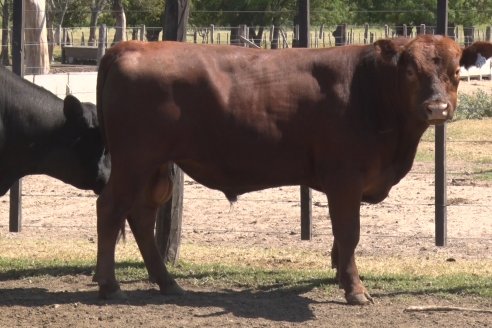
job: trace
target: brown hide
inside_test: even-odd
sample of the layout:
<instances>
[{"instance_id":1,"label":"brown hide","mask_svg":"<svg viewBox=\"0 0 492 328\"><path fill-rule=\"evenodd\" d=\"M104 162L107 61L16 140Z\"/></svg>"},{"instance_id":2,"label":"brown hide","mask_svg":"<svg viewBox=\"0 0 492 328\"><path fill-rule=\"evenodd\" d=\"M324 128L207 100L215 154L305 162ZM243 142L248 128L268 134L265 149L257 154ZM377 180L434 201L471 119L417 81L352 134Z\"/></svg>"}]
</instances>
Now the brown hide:
<instances>
[{"instance_id":1,"label":"brown hide","mask_svg":"<svg viewBox=\"0 0 492 328\"><path fill-rule=\"evenodd\" d=\"M98 256L97 277L102 298L120 294L114 275L114 246L121 221L127 218L134 233L150 275L155 278L163 293L180 292L179 288L168 274L152 241L156 208L168 198L171 189L166 167L170 161L176 162L189 176L208 187L220 190L233 202L242 193L283 185L305 185L327 194L335 241L332 260L349 303L362 304L369 302L371 298L360 281L354 259L354 251L359 239L359 208L362 201L374 203L384 200L391 188L410 170L420 137L429 125L442 123L451 118L456 107L461 49L450 39L437 36L421 36L415 39L381 40L372 45L314 49L259 50L235 47L196 45L168 42L153 43L125 42L110 49L100 63L97 91L98 114L112 160L112 171L108 184L98 202ZM466 64L475 61L478 52L490 57L491 45L485 43L463 51L467 56Z\"/></svg>"}]
</instances>

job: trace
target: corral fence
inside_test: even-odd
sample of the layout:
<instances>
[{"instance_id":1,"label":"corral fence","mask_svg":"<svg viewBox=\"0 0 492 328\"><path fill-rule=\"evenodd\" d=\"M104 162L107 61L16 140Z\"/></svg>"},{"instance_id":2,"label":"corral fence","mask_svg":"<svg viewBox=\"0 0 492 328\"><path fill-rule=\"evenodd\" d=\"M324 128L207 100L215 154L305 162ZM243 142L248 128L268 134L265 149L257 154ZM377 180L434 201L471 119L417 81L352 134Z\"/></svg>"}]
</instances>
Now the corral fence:
<instances>
[{"instance_id":1,"label":"corral fence","mask_svg":"<svg viewBox=\"0 0 492 328\"><path fill-rule=\"evenodd\" d=\"M207 44L236 45L271 49L293 47L297 46L299 38L299 26L249 26L245 25L233 26L220 26L212 24L208 26L198 26L187 29L187 42ZM315 48L328 47L352 44L368 44L382 38L403 37L413 37L420 34L436 34L436 26L422 24L414 26L402 25L395 26L390 24L380 25L359 25L341 24L333 26L323 25L310 28L310 47ZM99 34L96 40L89 41L87 35L89 35L90 27L65 27L59 26L55 28L47 28L49 51L52 62L59 59L63 64L97 64L97 57L101 47L111 47L117 27L107 27L105 35ZM448 35L460 44L466 46L476 41L492 41L492 26L474 27L453 26L448 28ZM162 39L162 27L152 27L142 25L126 27L124 34L127 40L137 40L156 41ZM6 35L11 36L11 30ZM27 48L31 44L25 44Z\"/></svg>"}]
</instances>

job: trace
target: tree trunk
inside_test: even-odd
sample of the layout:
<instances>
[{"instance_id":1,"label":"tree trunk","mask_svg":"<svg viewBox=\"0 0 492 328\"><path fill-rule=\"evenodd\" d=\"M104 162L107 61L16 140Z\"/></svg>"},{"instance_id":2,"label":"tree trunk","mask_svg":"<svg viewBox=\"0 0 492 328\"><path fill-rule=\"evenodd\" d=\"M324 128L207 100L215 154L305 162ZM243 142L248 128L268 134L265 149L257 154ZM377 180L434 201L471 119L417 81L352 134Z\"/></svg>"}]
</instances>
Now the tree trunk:
<instances>
[{"instance_id":1,"label":"tree trunk","mask_svg":"<svg viewBox=\"0 0 492 328\"><path fill-rule=\"evenodd\" d=\"M278 26L274 26L273 29L273 34L271 44L271 49L278 49L279 47L279 41L280 29Z\"/></svg>"},{"instance_id":2,"label":"tree trunk","mask_svg":"<svg viewBox=\"0 0 492 328\"><path fill-rule=\"evenodd\" d=\"M48 48L46 22L45 0L26 0L25 3L26 8L25 21L25 74L48 74L50 67L50 61Z\"/></svg>"},{"instance_id":3,"label":"tree trunk","mask_svg":"<svg viewBox=\"0 0 492 328\"><path fill-rule=\"evenodd\" d=\"M116 29L112 45L116 45L115 44L126 40L126 18L122 2L122 0L113 0L112 11L116 21L115 26Z\"/></svg>"},{"instance_id":4,"label":"tree trunk","mask_svg":"<svg viewBox=\"0 0 492 328\"><path fill-rule=\"evenodd\" d=\"M95 46L96 44L96 38L98 19L100 14L103 9L105 0L93 0L91 6L90 30L89 36L88 43L89 46Z\"/></svg>"},{"instance_id":5,"label":"tree trunk","mask_svg":"<svg viewBox=\"0 0 492 328\"><path fill-rule=\"evenodd\" d=\"M159 211L156 223L156 241L164 261L175 264L179 258L179 252L181 236L182 209L183 195L183 171L173 163L170 167L170 171L173 182L173 193L172 197ZM163 40L186 41L186 28L189 12L189 0L167 0L163 16Z\"/></svg>"},{"instance_id":6,"label":"tree trunk","mask_svg":"<svg viewBox=\"0 0 492 328\"><path fill-rule=\"evenodd\" d=\"M8 27L10 13L9 8L10 10L10 1L8 0L4 0L2 16L2 48L0 56L2 65L6 66L10 65L9 54L9 31Z\"/></svg>"},{"instance_id":7,"label":"tree trunk","mask_svg":"<svg viewBox=\"0 0 492 328\"><path fill-rule=\"evenodd\" d=\"M163 35L163 40L186 41L186 27L188 19L189 13L189 0L167 0L165 6L164 14Z\"/></svg>"}]
</instances>

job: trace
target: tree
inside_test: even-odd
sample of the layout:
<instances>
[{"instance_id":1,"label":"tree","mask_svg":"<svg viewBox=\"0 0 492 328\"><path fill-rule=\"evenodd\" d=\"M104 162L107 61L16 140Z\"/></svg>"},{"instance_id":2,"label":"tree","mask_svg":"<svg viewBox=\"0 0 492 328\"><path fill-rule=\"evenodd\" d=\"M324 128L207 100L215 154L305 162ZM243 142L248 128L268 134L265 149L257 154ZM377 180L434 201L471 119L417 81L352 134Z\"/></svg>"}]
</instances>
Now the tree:
<instances>
[{"instance_id":1,"label":"tree","mask_svg":"<svg viewBox=\"0 0 492 328\"><path fill-rule=\"evenodd\" d=\"M294 26L294 21L297 10L297 0L254 0L240 1L218 0L195 0L193 3L193 14L190 20L192 25L199 26L209 26L211 23L219 26L229 26L234 27L231 31L231 40L235 39L234 35L237 31L236 27L241 24L246 24L249 28L250 39L252 38L258 45L261 40L264 27L274 26L287 26L290 28ZM311 25L334 25L349 21L352 14L350 10L351 6L348 0L335 0L331 1L319 0L311 0ZM279 30L275 29L273 34L278 34ZM272 42L272 47L276 47L276 43ZM274 41L278 38L274 36Z\"/></svg>"},{"instance_id":2,"label":"tree","mask_svg":"<svg viewBox=\"0 0 492 328\"><path fill-rule=\"evenodd\" d=\"M424 23L433 25L436 20L436 0L430 0L415 1L411 0L386 0L382 1L366 0L356 0L355 3L356 8L355 11L354 20L356 23L383 24L387 24L391 23L397 26L406 24L411 26Z\"/></svg>"},{"instance_id":3,"label":"tree","mask_svg":"<svg viewBox=\"0 0 492 328\"><path fill-rule=\"evenodd\" d=\"M112 14L115 19L115 27L116 31L114 37L114 39L112 45L113 45L119 42L127 40L126 39L126 19L125 12L123 7L122 0L112 0Z\"/></svg>"},{"instance_id":4,"label":"tree","mask_svg":"<svg viewBox=\"0 0 492 328\"><path fill-rule=\"evenodd\" d=\"M490 8L492 8L492 0L451 0L449 3L449 21L457 25L463 25L464 41L466 47L474 41L474 25L490 24L492 21L490 13Z\"/></svg>"},{"instance_id":5,"label":"tree","mask_svg":"<svg viewBox=\"0 0 492 328\"><path fill-rule=\"evenodd\" d=\"M25 74L45 74L49 72L50 66L50 61L48 48L46 22L46 5L45 0L25 0L25 47L24 51L25 55Z\"/></svg>"},{"instance_id":6,"label":"tree","mask_svg":"<svg viewBox=\"0 0 492 328\"><path fill-rule=\"evenodd\" d=\"M164 11L164 7L165 1L159 0L129 0L126 2L127 20L127 25L134 28L134 34L136 34L139 26L143 24L146 26L146 36L148 41L157 41L162 28L161 17Z\"/></svg>"}]
</instances>

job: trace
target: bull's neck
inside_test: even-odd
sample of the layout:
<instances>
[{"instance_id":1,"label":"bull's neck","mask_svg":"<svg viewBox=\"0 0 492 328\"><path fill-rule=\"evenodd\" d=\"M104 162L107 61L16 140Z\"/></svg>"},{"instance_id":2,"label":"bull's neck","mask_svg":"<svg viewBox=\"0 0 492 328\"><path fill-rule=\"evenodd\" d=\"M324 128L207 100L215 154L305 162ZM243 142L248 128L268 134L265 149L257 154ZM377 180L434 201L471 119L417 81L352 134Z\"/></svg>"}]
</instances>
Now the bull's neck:
<instances>
[{"instance_id":1,"label":"bull's neck","mask_svg":"<svg viewBox=\"0 0 492 328\"><path fill-rule=\"evenodd\" d=\"M370 58L362 62L361 66L355 71L352 83L352 96L354 115L360 117L362 124L361 129L376 138L376 142L384 145L383 150L388 153L383 155L386 159L387 165L392 167L396 183L411 169L420 139L429 125L415 115L416 109L408 108L409 101L407 101L405 95L407 91L399 89L398 74L396 66L387 64L382 64ZM380 76L376 81L375 76Z\"/></svg>"}]
</instances>

